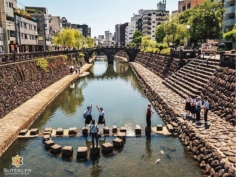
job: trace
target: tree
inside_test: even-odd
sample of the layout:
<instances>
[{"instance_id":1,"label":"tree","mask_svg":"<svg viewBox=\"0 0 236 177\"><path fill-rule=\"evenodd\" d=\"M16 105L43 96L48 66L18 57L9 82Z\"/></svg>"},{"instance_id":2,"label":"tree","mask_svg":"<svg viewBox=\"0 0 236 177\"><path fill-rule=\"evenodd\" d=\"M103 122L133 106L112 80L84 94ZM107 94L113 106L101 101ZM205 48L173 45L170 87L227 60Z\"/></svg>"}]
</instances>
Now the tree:
<instances>
[{"instance_id":1,"label":"tree","mask_svg":"<svg viewBox=\"0 0 236 177\"><path fill-rule=\"evenodd\" d=\"M230 31L223 34L223 38L225 39L233 42L236 43L236 24L233 29Z\"/></svg>"},{"instance_id":2,"label":"tree","mask_svg":"<svg viewBox=\"0 0 236 177\"><path fill-rule=\"evenodd\" d=\"M190 37L190 41L195 43L199 43L206 42L206 39L217 39L221 38L222 34L222 15L224 11L223 7L222 2L212 2L209 0L205 0L203 3L191 9L189 9L185 11L180 15L179 19L180 23L186 25L190 25L191 27L189 31Z\"/></svg>"},{"instance_id":3,"label":"tree","mask_svg":"<svg viewBox=\"0 0 236 177\"><path fill-rule=\"evenodd\" d=\"M141 44L143 35L141 31L137 30L136 30L133 35L133 37L132 44L133 42L136 46L140 46Z\"/></svg>"},{"instance_id":4,"label":"tree","mask_svg":"<svg viewBox=\"0 0 236 177\"><path fill-rule=\"evenodd\" d=\"M161 25L157 26L155 34L156 38L156 42L158 43L162 43L164 39L166 34L165 35L164 24L163 22Z\"/></svg>"}]
</instances>

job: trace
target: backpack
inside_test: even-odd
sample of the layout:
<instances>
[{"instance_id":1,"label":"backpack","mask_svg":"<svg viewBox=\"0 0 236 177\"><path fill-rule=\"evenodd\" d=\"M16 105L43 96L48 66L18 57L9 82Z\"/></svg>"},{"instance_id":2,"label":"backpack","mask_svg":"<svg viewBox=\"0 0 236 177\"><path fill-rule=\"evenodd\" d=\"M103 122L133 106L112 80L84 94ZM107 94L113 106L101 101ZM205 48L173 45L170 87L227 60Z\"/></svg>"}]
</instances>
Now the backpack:
<instances>
[{"instance_id":1,"label":"backpack","mask_svg":"<svg viewBox=\"0 0 236 177\"><path fill-rule=\"evenodd\" d=\"M86 114L87 112L86 110L83 114L84 120L86 118Z\"/></svg>"},{"instance_id":2,"label":"backpack","mask_svg":"<svg viewBox=\"0 0 236 177\"><path fill-rule=\"evenodd\" d=\"M212 108L212 106L209 102L209 110L213 109Z\"/></svg>"}]
</instances>

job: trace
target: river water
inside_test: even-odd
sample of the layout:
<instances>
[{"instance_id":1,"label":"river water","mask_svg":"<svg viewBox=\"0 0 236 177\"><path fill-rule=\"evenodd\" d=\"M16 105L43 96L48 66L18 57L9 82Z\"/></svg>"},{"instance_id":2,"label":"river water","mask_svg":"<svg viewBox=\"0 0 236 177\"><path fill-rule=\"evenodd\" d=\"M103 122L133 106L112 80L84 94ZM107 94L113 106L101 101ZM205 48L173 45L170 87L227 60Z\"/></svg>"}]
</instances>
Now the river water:
<instances>
[{"instance_id":1,"label":"river water","mask_svg":"<svg viewBox=\"0 0 236 177\"><path fill-rule=\"evenodd\" d=\"M127 63L123 63L117 60L112 64L108 64L104 57L99 57L94 61L94 65L90 68L89 75L74 82L46 109L32 126L42 130L47 127L51 127L55 129L59 127L66 129L70 127L77 127L80 132L85 123L82 114L88 105L92 104L92 116L97 122L98 116L96 105L104 108L106 123L109 128L116 124L118 128L124 125L127 129L127 136L124 147L120 149L115 149L113 154L108 155L102 154L96 158L89 158L85 161L78 161L76 158L76 151L79 146L91 146L91 140L88 136L87 140L81 136L73 137L53 138L54 142L63 146L68 145L73 146L74 153L72 159L65 159L60 156L52 156L49 152L45 150L42 141L42 137L31 139L19 139L14 144L0 159L0 176L22 176L27 173L30 176L38 177L45 176L59 177L70 176L76 176L127 177L147 177L151 176L170 177L197 177L202 176L201 170L192 156L185 149L177 137L158 135L155 134L148 138L144 134L140 137L135 137L134 131L135 125L146 126L145 113L147 105L149 102L141 88L136 77ZM17 154L23 158L23 164L17 168L12 164L12 160ZM156 110L152 117L152 126L163 123ZM111 142L115 138L111 136L99 140L100 145L105 142ZM13 169L18 169L15 175L11 173ZM157 159L161 159L159 163L155 164Z\"/></svg>"}]
</instances>

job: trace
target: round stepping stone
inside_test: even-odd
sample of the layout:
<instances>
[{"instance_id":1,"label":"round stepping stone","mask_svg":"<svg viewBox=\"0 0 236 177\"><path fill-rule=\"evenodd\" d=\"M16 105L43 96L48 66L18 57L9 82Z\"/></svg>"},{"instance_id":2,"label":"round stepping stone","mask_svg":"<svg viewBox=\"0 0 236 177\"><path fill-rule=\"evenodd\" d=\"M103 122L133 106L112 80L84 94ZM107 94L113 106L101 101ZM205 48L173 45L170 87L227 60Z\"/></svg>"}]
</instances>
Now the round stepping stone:
<instances>
[{"instance_id":1,"label":"round stepping stone","mask_svg":"<svg viewBox=\"0 0 236 177\"><path fill-rule=\"evenodd\" d=\"M78 133L78 129L75 127L70 127L68 133L70 135L74 135Z\"/></svg>"},{"instance_id":2,"label":"round stepping stone","mask_svg":"<svg viewBox=\"0 0 236 177\"><path fill-rule=\"evenodd\" d=\"M121 127L120 130L120 132L125 132L126 134L126 127Z\"/></svg>"},{"instance_id":3,"label":"round stepping stone","mask_svg":"<svg viewBox=\"0 0 236 177\"><path fill-rule=\"evenodd\" d=\"M90 149L90 155L93 156L101 154L100 153L100 146L96 147L97 146L93 147L91 144Z\"/></svg>"},{"instance_id":4,"label":"round stepping stone","mask_svg":"<svg viewBox=\"0 0 236 177\"><path fill-rule=\"evenodd\" d=\"M73 155L73 147L71 146L64 146L62 149L62 156L69 156Z\"/></svg>"},{"instance_id":5,"label":"round stepping stone","mask_svg":"<svg viewBox=\"0 0 236 177\"><path fill-rule=\"evenodd\" d=\"M50 127L46 127L48 128L45 128L44 132L48 132L51 133L53 129Z\"/></svg>"},{"instance_id":6,"label":"round stepping stone","mask_svg":"<svg viewBox=\"0 0 236 177\"><path fill-rule=\"evenodd\" d=\"M108 134L109 136L109 127L104 127L103 130L103 134Z\"/></svg>"},{"instance_id":7,"label":"round stepping stone","mask_svg":"<svg viewBox=\"0 0 236 177\"><path fill-rule=\"evenodd\" d=\"M102 151L105 153L112 153L114 148L113 144L109 143L103 143L102 146Z\"/></svg>"},{"instance_id":8,"label":"round stepping stone","mask_svg":"<svg viewBox=\"0 0 236 177\"><path fill-rule=\"evenodd\" d=\"M88 134L88 128L87 127L83 127L82 130L82 134L84 135Z\"/></svg>"},{"instance_id":9,"label":"round stepping stone","mask_svg":"<svg viewBox=\"0 0 236 177\"><path fill-rule=\"evenodd\" d=\"M60 145L56 144L55 144L51 146L50 149L50 153L55 154L56 154L60 153L62 148L61 147Z\"/></svg>"},{"instance_id":10,"label":"round stepping stone","mask_svg":"<svg viewBox=\"0 0 236 177\"><path fill-rule=\"evenodd\" d=\"M135 135L141 135L141 127L138 125L136 125L135 130Z\"/></svg>"},{"instance_id":11,"label":"round stepping stone","mask_svg":"<svg viewBox=\"0 0 236 177\"><path fill-rule=\"evenodd\" d=\"M124 142L126 138L126 133L122 132L118 132L117 135L117 137L123 140Z\"/></svg>"},{"instance_id":12,"label":"round stepping stone","mask_svg":"<svg viewBox=\"0 0 236 177\"><path fill-rule=\"evenodd\" d=\"M119 138L115 138L113 141L113 145L116 146L120 147L124 145L124 144L123 140Z\"/></svg>"},{"instance_id":13,"label":"round stepping stone","mask_svg":"<svg viewBox=\"0 0 236 177\"><path fill-rule=\"evenodd\" d=\"M112 133L117 133L117 126L115 125L113 125L112 129Z\"/></svg>"},{"instance_id":14,"label":"round stepping stone","mask_svg":"<svg viewBox=\"0 0 236 177\"><path fill-rule=\"evenodd\" d=\"M53 145L54 145L54 141L52 140L47 140L49 141L45 141L45 148L48 149Z\"/></svg>"},{"instance_id":15,"label":"round stepping stone","mask_svg":"<svg viewBox=\"0 0 236 177\"><path fill-rule=\"evenodd\" d=\"M161 124L157 124L156 127L157 132L158 131L162 131L163 130L163 126Z\"/></svg>"},{"instance_id":16,"label":"round stepping stone","mask_svg":"<svg viewBox=\"0 0 236 177\"><path fill-rule=\"evenodd\" d=\"M77 158L80 158L78 159L82 158L85 159L83 158L87 158L88 152L88 148L86 147L78 147L77 152Z\"/></svg>"}]
</instances>

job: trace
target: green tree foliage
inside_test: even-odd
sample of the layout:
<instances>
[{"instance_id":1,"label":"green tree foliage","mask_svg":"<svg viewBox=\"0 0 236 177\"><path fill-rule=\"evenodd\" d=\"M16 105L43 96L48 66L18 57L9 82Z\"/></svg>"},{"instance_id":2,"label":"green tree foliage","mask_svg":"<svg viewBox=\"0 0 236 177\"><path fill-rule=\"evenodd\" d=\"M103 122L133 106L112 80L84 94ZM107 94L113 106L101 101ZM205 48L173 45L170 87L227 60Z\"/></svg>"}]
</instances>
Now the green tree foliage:
<instances>
[{"instance_id":1,"label":"green tree foliage","mask_svg":"<svg viewBox=\"0 0 236 177\"><path fill-rule=\"evenodd\" d=\"M180 14L179 20L180 24L189 25L191 27L189 31L190 41L195 43L199 43L204 42L208 39L217 39L221 38L222 34L222 15L224 10L221 2L212 2L209 0L205 0L203 3L191 9L189 9Z\"/></svg>"},{"instance_id":2,"label":"green tree foliage","mask_svg":"<svg viewBox=\"0 0 236 177\"><path fill-rule=\"evenodd\" d=\"M165 38L165 34L166 36L164 29L164 23L160 24L162 25L157 26L155 34L156 38L155 36L156 40L157 43L162 43L164 38Z\"/></svg>"},{"instance_id":3,"label":"green tree foliage","mask_svg":"<svg viewBox=\"0 0 236 177\"><path fill-rule=\"evenodd\" d=\"M83 48L81 47L87 48L94 47L94 39L93 39L90 37L89 36L85 38L79 30L66 28L64 29L62 29L57 35L53 37L53 43L57 45L62 45L64 47L79 49Z\"/></svg>"},{"instance_id":4,"label":"green tree foliage","mask_svg":"<svg viewBox=\"0 0 236 177\"><path fill-rule=\"evenodd\" d=\"M142 39L143 35L141 31L137 30L136 30L133 35L133 38L132 43L133 43L137 46L141 46Z\"/></svg>"},{"instance_id":5,"label":"green tree foliage","mask_svg":"<svg viewBox=\"0 0 236 177\"><path fill-rule=\"evenodd\" d=\"M233 29L230 31L223 34L223 38L225 39L236 43L236 24Z\"/></svg>"}]
</instances>

